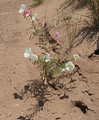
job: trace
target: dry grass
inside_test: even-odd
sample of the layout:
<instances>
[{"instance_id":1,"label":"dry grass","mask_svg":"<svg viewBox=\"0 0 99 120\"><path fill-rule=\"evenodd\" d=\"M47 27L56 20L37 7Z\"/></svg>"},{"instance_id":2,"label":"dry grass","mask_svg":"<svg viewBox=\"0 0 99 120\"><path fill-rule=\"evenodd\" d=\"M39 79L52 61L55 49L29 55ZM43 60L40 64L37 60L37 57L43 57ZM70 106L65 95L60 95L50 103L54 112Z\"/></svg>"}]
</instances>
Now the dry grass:
<instances>
[{"instance_id":1,"label":"dry grass","mask_svg":"<svg viewBox=\"0 0 99 120\"><path fill-rule=\"evenodd\" d=\"M32 0L40 4L44 2L44 0Z\"/></svg>"},{"instance_id":2,"label":"dry grass","mask_svg":"<svg viewBox=\"0 0 99 120\"><path fill-rule=\"evenodd\" d=\"M99 0L88 0L88 6L92 13L92 16L93 20L92 20L95 27L98 27L99 21Z\"/></svg>"}]
</instances>

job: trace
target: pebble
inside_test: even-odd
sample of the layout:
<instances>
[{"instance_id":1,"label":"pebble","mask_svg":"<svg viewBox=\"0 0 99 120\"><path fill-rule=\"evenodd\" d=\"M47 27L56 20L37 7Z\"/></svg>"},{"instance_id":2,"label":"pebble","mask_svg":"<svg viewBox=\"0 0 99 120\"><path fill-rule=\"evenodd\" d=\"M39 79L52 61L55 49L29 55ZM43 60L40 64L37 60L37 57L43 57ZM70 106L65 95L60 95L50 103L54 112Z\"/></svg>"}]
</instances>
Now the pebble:
<instances>
[{"instance_id":1,"label":"pebble","mask_svg":"<svg viewBox=\"0 0 99 120\"><path fill-rule=\"evenodd\" d=\"M15 104L14 107L18 107L19 105L20 104Z\"/></svg>"},{"instance_id":2,"label":"pebble","mask_svg":"<svg viewBox=\"0 0 99 120\"><path fill-rule=\"evenodd\" d=\"M22 115L24 112L21 112Z\"/></svg>"},{"instance_id":3,"label":"pebble","mask_svg":"<svg viewBox=\"0 0 99 120\"><path fill-rule=\"evenodd\" d=\"M11 113L10 113L5 114L9 117L10 115L11 117Z\"/></svg>"}]
</instances>

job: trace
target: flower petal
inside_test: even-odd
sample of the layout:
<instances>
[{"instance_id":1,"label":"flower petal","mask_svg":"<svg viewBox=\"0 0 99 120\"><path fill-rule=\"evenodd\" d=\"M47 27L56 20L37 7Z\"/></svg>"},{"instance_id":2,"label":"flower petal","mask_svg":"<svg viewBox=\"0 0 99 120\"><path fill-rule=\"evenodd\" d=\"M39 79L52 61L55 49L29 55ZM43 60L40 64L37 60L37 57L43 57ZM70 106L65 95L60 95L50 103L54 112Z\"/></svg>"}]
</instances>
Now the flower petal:
<instances>
[{"instance_id":1,"label":"flower petal","mask_svg":"<svg viewBox=\"0 0 99 120\"><path fill-rule=\"evenodd\" d=\"M26 14L26 17L30 15L28 14Z\"/></svg>"},{"instance_id":2,"label":"flower petal","mask_svg":"<svg viewBox=\"0 0 99 120\"><path fill-rule=\"evenodd\" d=\"M24 11L24 15L27 16L31 15L32 14L31 10L25 9Z\"/></svg>"},{"instance_id":3,"label":"flower petal","mask_svg":"<svg viewBox=\"0 0 99 120\"><path fill-rule=\"evenodd\" d=\"M20 13L24 12L24 10L22 9L20 9L19 12Z\"/></svg>"},{"instance_id":4,"label":"flower petal","mask_svg":"<svg viewBox=\"0 0 99 120\"><path fill-rule=\"evenodd\" d=\"M20 9L19 12L20 13L24 12L25 8L25 6L26 5L22 4Z\"/></svg>"},{"instance_id":5,"label":"flower petal","mask_svg":"<svg viewBox=\"0 0 99 120\"><path fill-rule=\"evenodd\" d=\"M50 58L50 54L48 53L46 53L46 56L45 54L44 59L49 59Z\"/></svg>"},{"instance_id":6,"label":"flower petal","mask_svg":"<svg viewBox=\"0 0 99 120\"><path fill-rule=\"evenodd\" d=\"M47 85L48 84L46 79L45 78L44 84Z\"/></svg>"},{"instance_id":7,"label":"flower petal","mask_svg":"<svg viewBox=\"0 0 99 120\"><path fill-rule=\"evenodd\" d=\"M50 54L48 53L46 53L45 57L44 55L45 62L49 62L50 60Z\"/></svg>"},{"instance_id":8,"label":"flower petal","mask_svg":"<svg viewBox=\"0 0 99 120\"><path fill-rule=\"evenodd\" d=\"M50 60L51 59L46 59L45 62L49 62Z\"/></svg>"},{"instance_id":9,"label":"flower petal","mask_svg":"<svg viewBox=\"0 0 99 120\"><path fill-rule=\"evenodd\" d=\"M65 68L67 69L65 70L70 71L70 68L68 67Z\"/></svg>"},{"instance_id":10,"label":"flower petal","mask_svg":"<svg viewBox=\"0 0 99 120\"><path fill-rule=\"evenodd\" d=\"M58 32L56 32L56 40L59 40L61 38Z\"/></svg>"},{"instance_id":11,"label":"flower petal","mask_svg":"<svg viewBox=\"0 0 99 120\"><path fill-rule=\"evenodd\" d=\"M31 53L31 48L27 48L26 47L25 52L27 52Z\"/></svg>"},{"instance_id":12,"label":"flower petal","mask_svg":"<svg viewBox=\"0 0 99 120\"><path fill-rule=\"evenodd\" d=\"M81 57L77 54L74 54L73 57L75 60L75 61Z\"/></svg>"},{"instance_id":13,"label":"flower petal","mask_svg":"<svg viewBox=\"0 0 99 120\"><path fill-rule=\"evenodd\" d=\"M34 21L36 19L37 15L36 13L31 17L33 18L29 21Z\"/></svg>"},{"instance_id":14,"label":"flower petal","mask_svg":"<svg viewBox=\"0 0 99 120\"><path fill-rule=\"evenodd\" d=\"M34 62L38 60L38 56L34 54L31 54L30 57L30 59Z\"/></svg>"},{"instance_id":15,"label":"flower petal","mask_svg":"<svg viewBox=\"0 0 99 120\"><path fill-rule=\"evenodd\" d=\"M29 58L30 56L31 55L27 52L25 52L24 55L25 58Z\"/></svg>"}]
</instances>

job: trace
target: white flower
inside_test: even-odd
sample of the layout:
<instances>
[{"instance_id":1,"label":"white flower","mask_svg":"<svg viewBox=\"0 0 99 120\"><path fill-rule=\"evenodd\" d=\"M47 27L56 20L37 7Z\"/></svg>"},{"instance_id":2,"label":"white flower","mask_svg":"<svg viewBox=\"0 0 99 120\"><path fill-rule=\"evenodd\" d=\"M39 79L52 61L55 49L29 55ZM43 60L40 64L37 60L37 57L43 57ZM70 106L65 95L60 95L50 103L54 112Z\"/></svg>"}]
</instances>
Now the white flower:
<instances>
[{"instance_id":1,"label":"white flower","mask_svg":"<svg viewBox=\"0 0 99 120\"><path fill-rule=\"evenodd\" d=\"M36 19L37 15L36 13L31 17L33 18L29 21L34 21Z\"/></svg>"},{"instance_id":2,"label":"white flower","mask_svg":"<svg viewBox=\"0 0 99 120\"><path fill-rule=\"evenodd\" d=\"M31 48L27 48L26 47L25 52L27 52L31 53Z\"/></svg>"},{"instance_id":3,"label":"white flower","mask_svg":"<svg viewBox=\"0 0 99 120\"><path fill-rule=\"evenodd\" d=\"M62 69L62 73L63 72L67 69Z\"/></svg>"},{"instance_id":4,"label":"white flower","mask_svg":"<svg viewBox=\"0 0 99 120\"><path fill-rule=\"evenodd\" d=\"M48 53L46 53L45 57L44 55L45 62L49 62L50 60L50 54Z\"/></svg>"},{"instance_id":5,"label":"white flower","mask_svg":"<svg viewBox=\"0 0 99 120\"><path fill-rule=\"evenodd\" d=\"M75 60L75 61L81 57L77 54L74 54L73 57Z\"/></svg>"},{"instance_id":6,"label":"white flower","mask_svg":"<svg viewBox=\"0 0 99 120\"><path fill-rule=\"evenodd\" d=\"M24 57L26 58L30 58L31 52L31 48L26 48L28 49L25 49Z\"/></svg>"},{"instance_id":7,"label":"white flower","mask_svg":"<svg viewBox=\"0 0 99 120\"><path fill-rule=\"evenodd\" d=\"M72 62L68 62L64 65L66 66L66 70L69 71L73 70L75 67L75 66Z\"/></svg>"},{"instance_id":8,"label":"white flower","mask_svg":"<svg viewBox=\"0 0 99 120\"><path fill-rule=\"evenodd\" d=\"M34 62L38 60L38 56L34 54L31 54L30 57L30 59Z\"/></svg>"},{"instance_id":9,"label":"white flower","mask_svg":"<svg viewBox=\"0 0 99 120\"><path fill-rule=\"evenodd\" d=\"M49 62L50 60L51 59L46 59L45 62Z\"/></svg>"},{"instance_id":10,"label":"white flower","mask_svg":"<svg viewBox=\"0 0 99 120\"><path fill-rule=\"evenodd\" d=\"M31 48L26 48L28 49L25 49L24 57L27 58L31 59L33 62L37 61L38 60L38 56L34 54L31 53Z\"/></svg>"},{"instance_id":11,"label":"white flower","mask_svg":"<svg viewBox=\"0 0 99 120\"><path fill-rule=\"evenodd\" d=\"M25 8L25 6L26 5L22 4L20 9L19 12L20 13L24 12Z\"/></svg>"}]
</instances>

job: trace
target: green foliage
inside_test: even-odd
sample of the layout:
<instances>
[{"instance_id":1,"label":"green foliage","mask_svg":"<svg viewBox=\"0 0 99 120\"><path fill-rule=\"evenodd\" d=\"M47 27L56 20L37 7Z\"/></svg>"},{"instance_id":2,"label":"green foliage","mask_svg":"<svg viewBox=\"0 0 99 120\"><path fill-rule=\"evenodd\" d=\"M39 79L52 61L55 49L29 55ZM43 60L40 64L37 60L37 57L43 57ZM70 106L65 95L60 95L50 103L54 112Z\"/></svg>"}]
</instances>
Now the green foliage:
<instances>
[{"instance_id":1,"label":"green foliage","mask_svg":"<svg viewBox=\"0 0 99 120\"><path fill-rule=\"evenodd\" d=\"M32 0L40 4L44 2L44 0Z\"/></svg>"},{"instance_id":2,"label":"green foliage","mask_svg":"<svg viewBox=\"0 0 99 120\"><path fill-rule=\"evenodd\" d=\"M61 73L63 68L65 67L65 64L63 63L60 64L57 59L56 59L52 57L49 58L51 59L47 62L45 61L46 59L47 58L43 56L39 56L38 61L35 63L39 64L39 68L41 72L41 78L44 82L45 79L49 80L47 79L53 76L52 75L59 73Z\"/></svg>"}]
</instances>

